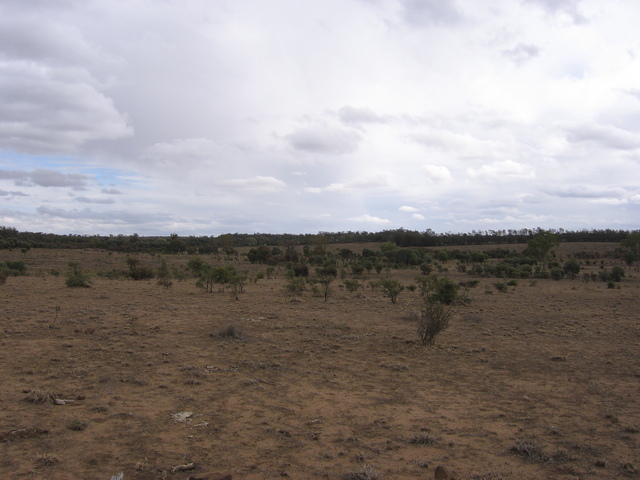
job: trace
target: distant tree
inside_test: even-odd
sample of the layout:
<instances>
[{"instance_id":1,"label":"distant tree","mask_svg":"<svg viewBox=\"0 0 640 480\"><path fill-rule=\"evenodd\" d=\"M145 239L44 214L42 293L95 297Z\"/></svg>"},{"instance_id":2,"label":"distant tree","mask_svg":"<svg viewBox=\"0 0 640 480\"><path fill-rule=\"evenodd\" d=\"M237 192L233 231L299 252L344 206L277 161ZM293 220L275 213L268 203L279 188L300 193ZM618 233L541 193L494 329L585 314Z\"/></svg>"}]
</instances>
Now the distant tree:
<instances>
[{"instance_id":1,"label":"distant tree","mask_svg":"<svg viewBox=\"0 0 640 480\"><path fill-rule=\"evenodd\" d=\"M529 240L527 248L523 252L523 256L528 256L533 258L541 264L543 270L547 270L549 261L551 257L551 252L553 248L559 244L558 236L550 231L541 230L533 239Z\"/></svg>"},{"instance_id":2,"label":"distant tree","mask_svg":"<svg viewBox=\"0 0 640 480\"><path fill-rule=\"evenodd\" d=\"M633 257L629 256L625 257L625 261L630 265L635 261L636 263L636 270L640 269L640 232L636 232L629 235L621 242L623 246L627 248L629 252L633 252ZM634 259L629 264L628 258L630 261L632 257Z\"/></svg>"},{"instance_id":3,"label":"distant tree","mask_svg":"<svg viewBox=\"0 0 640 480\"><path fill-rule=\"evenodd\" d=\"M563 269L566 275L571 279L575 279L579 273L581 269L580 265L576 259L571 259L564 263Z\"/></svg>"},{"instance_id":4,"label":"distant tree","mask_svg":"<svg viewBox=\"0 0 640 480\"><path fill-rule=\"evenodd\" d=\"M166 249L167 253L173 253L173 254L185 252L187 249L186 243L179 238L178 234L172 233L168 242Z\"/></svg>"},{"instance_id":5,"label":"distant tree","mask_svg":"<svg viewBox=\"0 0 640 480\"><path fill-rule=\"evenodd\" d=\"M322 292L325 302L327 301L331 291L330 285L337 276L337 268L333 265L329 265L324 267L316 269L316 278L314 279L315 283L320 284L322 288Z\"/></svg>"}]
</instances>

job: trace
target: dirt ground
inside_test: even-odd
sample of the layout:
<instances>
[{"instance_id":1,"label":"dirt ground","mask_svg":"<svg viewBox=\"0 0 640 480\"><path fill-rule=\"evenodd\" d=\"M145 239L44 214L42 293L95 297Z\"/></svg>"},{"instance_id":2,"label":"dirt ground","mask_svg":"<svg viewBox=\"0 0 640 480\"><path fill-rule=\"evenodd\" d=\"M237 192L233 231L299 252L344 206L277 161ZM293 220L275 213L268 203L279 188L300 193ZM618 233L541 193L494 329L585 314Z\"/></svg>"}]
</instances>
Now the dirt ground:
<instances>
[{"instance_id":1,"label":"dirt ground","mask_svg":"<svg viewBox=\"0 0 640 480\"><path fill-rule=\"evenodd\" d=\"M521 280L504 294L494 288L495 279L484 279L470 292L471 303L455 307L450 327L429 348L419 344L415 323L407 319L420 303L418 291L401 293L395 305L377 289L348 293L337 279L327 302L308 291L291 303L283 297L284 270L276 269L276 277L249 284L236 301L226 292L204 293L190 277L166 289L149 280L105 279L95 272L126 268L125 255L94 251L33 250L27 253L0 251L0 261L24 259L30 275L10 278L0 289L0 479L108 479L122 472L125 479L177 479L230 472L234 479L343 479L348 480L433 478L436 467L443 464L459 479L603 479L640 478L640 274L629 270L617 289L609 289L604 282ZM67 288L63 275L53 276L51 270L65 271L71 259L92 273L92 288ZM562 245L560 256L572 250L607 249L614 245ZM409 285L419 270L392 271L389 275ZM457 281L473 279L456 271L455 262L448 262L446 275ZM253 274L266 267L221 259ZM182 268L190 257L166 256L169 266ZM141 260L158 267L158 256L140 255ZM192 463L195 470L171 470Z\"/></svg>"}]
</instances>

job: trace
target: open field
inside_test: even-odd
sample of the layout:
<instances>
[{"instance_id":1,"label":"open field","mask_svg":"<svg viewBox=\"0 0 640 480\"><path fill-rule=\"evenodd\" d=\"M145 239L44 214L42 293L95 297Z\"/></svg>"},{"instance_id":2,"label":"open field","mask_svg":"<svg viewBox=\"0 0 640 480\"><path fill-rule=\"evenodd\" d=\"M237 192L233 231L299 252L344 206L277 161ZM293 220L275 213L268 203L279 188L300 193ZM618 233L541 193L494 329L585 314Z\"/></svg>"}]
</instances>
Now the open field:
<instances>
[{"instance_id":1,"label":"open field","mask_svg":"<svg viewBox=\"0 0 640 480\"><path fill-rule=\"evenodd\" d=\"M107 479L123 471L125 480L182 479L212 473L231 473L234 479L433 479L436 467L443 464L460 479L611 479L640 478L640 274L630 269L618 288L609 289L604 282L522 280L502 294L493 287L497 279L483 278L470 294L471 303L455 306L451 325L430 348L419 344L415 323L407 319L420 303L418 291L401 293L396 305L371 288L349 293L338 278L327 302L308 291L293 302L286 302L281 290L287 281L282 267L276 267L275 277L248 284L236 301L226 292L204 293L190 276L166 289L149 280L92 278L92 288L67 288L63 276L52 276L50 270L66 271L69 260L92 272L126 269L125 255L94 251L33 250L27 253L1 251L0 260L25 260L30 275L9 278L0 291L0 479ZM562 244L556 251L565 259L570 251L614 249L614 244ZM409 285L420 270L392 270L388 275ZM446 275L457 282L473 279L448 262ZM219 260L255 274L266 266ZM165 256L170 267L184 268L189 256ZM196 470L170 472L173 466L195 463ZM139 255L140 260L158 267L158 257Z\"/></svg>"}]
</instances>

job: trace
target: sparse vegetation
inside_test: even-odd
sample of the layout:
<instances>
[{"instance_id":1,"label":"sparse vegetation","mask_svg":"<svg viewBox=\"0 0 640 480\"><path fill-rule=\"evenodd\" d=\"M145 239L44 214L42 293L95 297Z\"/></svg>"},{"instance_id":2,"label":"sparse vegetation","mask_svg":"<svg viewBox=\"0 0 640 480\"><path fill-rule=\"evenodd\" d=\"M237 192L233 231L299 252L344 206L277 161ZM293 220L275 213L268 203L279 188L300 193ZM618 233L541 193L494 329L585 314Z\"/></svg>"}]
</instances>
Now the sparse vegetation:
<instances>
[{"instance_id":1,"label":"sparse vegetation","mask_svg":"<svg viewBox=\"0 0 640 480\"><path fill-rule=\"evenodd\" d=\"M81 271L78 262L69 262L68 265L72 270L67 273L66 286L69 287L90 287L91 285L88 277L85 273Z\"/></svg>"},{"instance_id":2,"label":"sparse vegetation","mask_svg":"<svg viewBox=\"0 0 640 480\"><path fill-rule=\"evenodd\" d=\"M637 474L635 446L640 419L632 393L638 362L632 333L639 278L624 262L618 244L570 245L563 241L549 259L547 273L561 267L564 280L545 279L541 264L522 255L526 238L519 245L406 247L399 239L384 253L374 244L339 248L318 240L305 253L301 244L269 246L269 263L250 262L246 252L265 243L257 233L255 246L228 245L217 254L189 251L191 239L183 239L188 249L177 254L82 250L46 251L32 247L26 257L16 248L1 260L27 260L27 276L9 276L1 296L3 405L9 421L0 435L6 461L0 467L0 477L13 478L16 472L87 479L97 470L111 474L126 470L143 477L160 477L175 465L197 463L195 474L219 470L217 456L193 456L191 446L222 450L231 470L245 474L303 478L433 477L435 466L444 465L459 478L496 480L536 475L542 478L591 476L630 478ZM417 333L419 321L438 315L422 315L423 302L450 313L449 326L434 337ZM63 283L70 260L82 271L98 276L91 290L68 290ZM152 268L154 281L133 282L126 264L127 255ZM394 280L405 287L394 305L382 290L379 281ZM219 270L205 293L193 285L202 278L201 267ZM329 266L332 292L326 303L319 273ZM571 281L567 264L572 258L580 265L579 278L587 277L588 283ZM173 289L164 293L155 284L162 276L164 259ZM33 465L40 451L59 457L54 465ZM472 448L486 452L476 463L458 462ZM283 303L281 293L290 283L293 302ZM310 275L297 275L289 265L306 265ZM482 433L494 431L514 435L489 439ZM233 281L246 274L245 294ZM190 414L182 425L172 419L176 413ZM253 456L260 458L261 471L250 470ZM498 293L493 283L505 283L509 295ZM186 267L196 256L202 260L194 271ZM432 266L432 273L424 274L418 261Z\"/></svg>"}]
</instances>

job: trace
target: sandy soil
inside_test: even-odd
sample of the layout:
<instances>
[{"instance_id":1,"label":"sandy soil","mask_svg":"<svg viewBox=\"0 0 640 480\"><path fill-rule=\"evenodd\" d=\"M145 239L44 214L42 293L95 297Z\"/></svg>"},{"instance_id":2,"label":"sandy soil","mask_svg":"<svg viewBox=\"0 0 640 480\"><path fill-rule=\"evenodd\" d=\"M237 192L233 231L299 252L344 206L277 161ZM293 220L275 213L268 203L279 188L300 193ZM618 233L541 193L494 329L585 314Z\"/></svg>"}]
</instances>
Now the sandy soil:
<instances>
[{"instance_id":1,"label":"sandy soil","mask_svg":"<svg viewBox=\"0 0 640 480\"><path fill-rule=\"evenodd\" d=\"M30 276L9 278L0 291L0 479L108 479L122 471L125 479L183 479L208 473L231 473L234 479L316 478L357 480L433 478L437 465L444 465L460 479L601 479L640 478L640 280L632 270L616 290L601 282L520 280L504 294L492 287L497 279L481 279L468 305L456 306L450 328L430 347L421 346L409 314L420 304L418 292L404 291L394 305L377 289L348 293L337 279L328 302L307 292L294 302L284 302L284 271L251 285L235 300L227 293L204 294L190 277L165 290L154 281L110 280L93 276L91 288L70 288L50 270L66 270L71 259L92 272L126 268L124 255L92 251L32 251L26 254L0 251L0 260L25 259ZM404 270L389 274L409 285L420 271ZM470 280L449 262L447 275L457 281ZM169 266L184 267L189 257L167 255ZM240 261L232 263L253 273L266 268ZM242 338L218 335L232 325ZM196 470L171 472L173 467L192 463ZM141 260L157 267L159 258L141 254Z\"/></svg>"}]
</instances>

